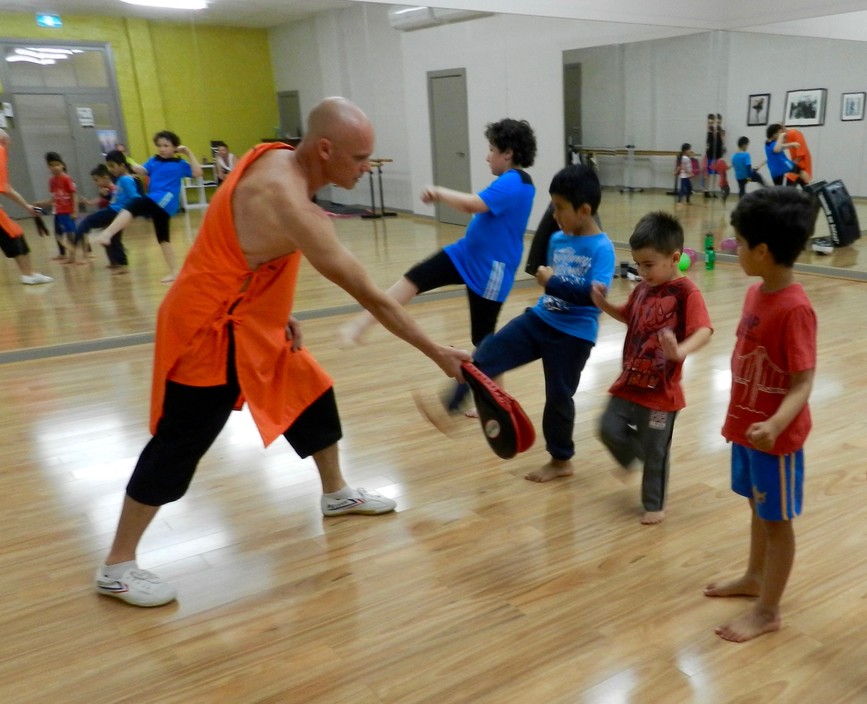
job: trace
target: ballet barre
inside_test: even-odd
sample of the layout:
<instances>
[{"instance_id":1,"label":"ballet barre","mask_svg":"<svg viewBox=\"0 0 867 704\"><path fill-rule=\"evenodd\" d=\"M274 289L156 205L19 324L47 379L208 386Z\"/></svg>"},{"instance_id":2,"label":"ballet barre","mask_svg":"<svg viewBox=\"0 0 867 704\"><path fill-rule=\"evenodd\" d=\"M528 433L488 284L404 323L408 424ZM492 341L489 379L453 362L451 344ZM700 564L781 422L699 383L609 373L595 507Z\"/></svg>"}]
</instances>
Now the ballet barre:
<instances>
[{"instance_id":1,"label":"ballet barre","mask_svg":"<svg viewBox=\"0 0 867 704\"><path fill-rule=\"evenodd\" d=\"M674 158L678 157L681 152L666 150L640 150L631 145L623 147L592 147L591 146L572 146L573 151L590 159L595 159L596 156L626 157L626 184L620 188L620 192L642 192L644 188L633 186L633 173L635 157L647 157L664 156Z\"/></svg>"},{"instance_id":2,"label":"ballet barre","mask_svg":"<svg viewBox=\"0 0 867 704\"><path fill-rule=\"evenodd\" d=\"M371 211L360 216L365 219L374 219L397 216L397 212L386 211L384 201L382 175L382 166L386 163L392 163L394 159L388 158L374 158L369 159L370 166L377 169L380 204L380 212L377 212L375 195L373 170L369 171L370 180L371 202Z\"/></svg>"}]
</instances>

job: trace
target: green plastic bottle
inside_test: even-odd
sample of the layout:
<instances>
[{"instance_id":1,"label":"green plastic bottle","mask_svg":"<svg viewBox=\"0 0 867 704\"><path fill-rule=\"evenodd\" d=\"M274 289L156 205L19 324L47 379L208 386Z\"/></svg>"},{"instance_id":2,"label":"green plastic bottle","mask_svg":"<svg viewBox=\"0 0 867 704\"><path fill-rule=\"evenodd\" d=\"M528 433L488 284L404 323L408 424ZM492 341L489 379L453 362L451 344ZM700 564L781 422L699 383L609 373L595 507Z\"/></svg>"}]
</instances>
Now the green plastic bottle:
<instances>
[{"instance_id":1,"label":"green plastic bottle","mask_svg":"<svg viewBox=\"0 0 867 704\"><path fill-rule=\"evenodd\" d=\"M712 233L707 233L705 240L705 266L706 270L713 270L715 267L715 261L714 238Z\"/></svg>"}]
</instances>

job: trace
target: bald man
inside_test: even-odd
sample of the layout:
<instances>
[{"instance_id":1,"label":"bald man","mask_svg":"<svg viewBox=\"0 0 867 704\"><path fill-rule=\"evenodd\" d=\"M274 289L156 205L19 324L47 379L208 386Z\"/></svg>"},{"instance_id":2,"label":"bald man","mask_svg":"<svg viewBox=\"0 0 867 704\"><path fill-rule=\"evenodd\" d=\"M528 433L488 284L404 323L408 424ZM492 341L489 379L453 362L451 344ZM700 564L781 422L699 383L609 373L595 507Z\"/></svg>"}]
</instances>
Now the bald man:
<instances>
[{"instance_id":1,"label":"bald man","mask_svg":"<svg viewBox=\"0 0 867 704\"><path fill-rule=\"evenodd\" d=\"M161 505L178 499L186 492L198 462L223 428L232 410L246 403L266 446L282 434L301 457L313 456L322 485L321 509L325 516L386 513L395 509L395 501L366 490L348 487L341 474L337 445L342 433L331 380L302 345L301 332L291 310L301 252L319 273L348 292L390 331L427 355L449 376L460 379L460 362L470 359L468 353L433 343L395 300L375 287L362 265L339 241L329 217L311 201L315 193L329 182L350 190L368 171L375 137L369 120L357 106L343 98L328 98L314 108L309 117L307 134L295 151L283 144L261 144L242 158L211 201L198 236L158 313L151 409L151 439L142 452L129 483L113 545L95 580L97 592L140 606L158 606L176 599L176 589L137 565L136 552L140 539Z\"/></svg>"},{"instance_id":2,"label":"bald man","mask_svg":"<svg viewBox=\"0 0 867 704\"><path fill-rule=\"evenodd\" d=\"M23 234L22 228L8 216L4 210L0 207L0 248L6 257L14 260L19 269L21 283L27 285L35 285L49 283L53 281L52 277L33 271L29 248ZM10 140L8 133L0 128L0 194L24 208L30 214L35 216L37 212L8 182L7 158L7 147Z\"/></svg>"}]
</instances>

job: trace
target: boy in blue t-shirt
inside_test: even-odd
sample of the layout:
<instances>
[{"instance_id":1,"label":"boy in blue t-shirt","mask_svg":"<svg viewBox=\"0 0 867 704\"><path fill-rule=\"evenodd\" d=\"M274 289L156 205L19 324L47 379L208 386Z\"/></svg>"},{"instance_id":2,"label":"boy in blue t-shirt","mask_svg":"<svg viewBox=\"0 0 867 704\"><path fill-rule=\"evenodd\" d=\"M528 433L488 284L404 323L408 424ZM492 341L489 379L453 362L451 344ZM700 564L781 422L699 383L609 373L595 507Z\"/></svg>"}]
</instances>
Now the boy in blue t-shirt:
<instances>
[{"instance_id":1,"label":"boy in blue t-shirt","mask_svg":"<svg viewBox=\"0 0 867 704\"><path fill-rule=\"evenodd\" d=\"M203 170L190 149L180 143L180 138L175 133L166 130L156 133L153 140L158 152L143 165L142 172L149 178L147 195L131 201L120 211L115 219L95 241L107 248L111 243L111 238L129 224L134 217L145 216L152 219L156 236L170 271L161 281L167 283L173 282L178 272L177 261L170 242L170 219L179 210L181 185L184 178L201 177ZM179 155L185 155L188 161L181 159Z\"/></svg>"},{"instance_id":2,"label":"boy in blue t-shirt","mask_svg":"<svg viewBox=\"0 0 867 704\"><path fill-rule=\"evenodd\" d=\"M117 149L106 154L106 163L95 169L92 173L99 186L103 174L110 179L114 179L114 186L109 203L104 207L89 215L80 222L75 233L75 242L79 243L90 230L109 227L120 212L139 196L135 179L129 174L127 157ZM127 271L128 260L123 246L121 230L114 234L105 249L109 262L109 267L119 274Z\"/></svg>"},{"instance_id":3,"label":"boy in blue t-shirt","mask_svg":"<svg viewBox=\"0 0 867 704\"><path fill-rule=\"evenodd\" d=\"M459 211L473 215L464 237L413 267L387 291L390 295L404 305L418 294L447 285L466 285L469 300L472 342L475 347L494 330L501 307L511 289L523 252L523 241L536 190L530 177L523 169L533 165L537 148L535 134L527 121L507 118L487 125L485 135L489 141L488 164L496 180L479 194L465 193L438 186L428 186L421 195L423 203L441 202ZM376 320L365 310L341 329L340 336L345 343L359 343L364 333Z\"/></svg>"},{"instance_id":4,"label":"boy in blue t-shirt","mask_svg":"<svg viewBox=\"0 0 867 704\"><path fill-rule=\"evenodd\" d=\"M749 182L755 182L765 187L764 180L757 170L765 164L764 161L755 168L752 167L751 158L748 150L750 141L746 136L741 136L737 143L739 151L733 155L731 161L735 176L739 186L738 199L742 198L745 193L746 184Z\"/></svg>"},{"instance_id":5,"label":"boy in blue t-shirt","mask_svg":"<svg viewBox=\"0 0 867 704\"><path fill-rule=\"evenodd\" d=\"M537 268L536 281L545 291L536 304L515 318L498 331L484 339L474 354L474 364L491 378L538 359L542 359L546 394L542 426L550 460L540 468L524 476L530 481L543 482L574 474L571 459L574 454L573 430L575 415L574 398L584 366L597 339L600 311L591 300L592 285L597 282L610 287L615 265L615 251L607 235L601 231L594 217L601 200L601 190L598 178L591 168L580 164L567 167L554 176L549 190L560 231L553 234L549 242L547 265ZM450 414L458 411L467 393L467 385L457 385L448 404ZM438 416L435 412L427 414L433 421Z\"/></svg>"}]
</instances>

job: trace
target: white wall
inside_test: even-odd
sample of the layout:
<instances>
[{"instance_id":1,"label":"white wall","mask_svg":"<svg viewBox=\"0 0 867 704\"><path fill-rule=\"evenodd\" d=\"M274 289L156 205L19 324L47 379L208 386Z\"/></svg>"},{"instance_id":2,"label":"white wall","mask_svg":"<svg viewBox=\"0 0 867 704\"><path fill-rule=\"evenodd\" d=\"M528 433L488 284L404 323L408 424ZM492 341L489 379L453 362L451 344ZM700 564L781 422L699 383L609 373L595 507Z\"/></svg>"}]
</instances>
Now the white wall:
<instances>
[{"instance_id":1,"label":"white wall","mask_svg":"<svg viewBox=\"0 0 867 704\"><path fill-rule=\"evenodd\" d=\"M676 151L684 140L692 142L698 153L703 150L706 113L722 112L731 152L740 133L751 137L754 161L760 161L763 128L746 128L748 95L771 92L771 119L781 119L785 90L819 87L830 89L825 126L804 129L814 156L817 178L843 178L852 194L867 194L867 178L863 173L867 122L842 123L839 119L840 92L867 89L859 73L867 63L867 43L724 32L696 33L684 29L509 15L499 15L411 32L400 32L388 26L386 5L362 4L357 7L327 13L271 31L272 53L278 90L299 90L305 112L322 97L340 93L360 103L377 127L377 155L395 159L383 172L387 206L432 215L433 209L418 202L418 193L433 177L426 73L464 67L467 78L472 188L479 191L492 180L485 161L484 125L507 116L530 121L538 135L539 151L532 173L538 192L531 228L544 211L548 182L563 163L562 53L582 48L584 143L599 141L596 146L623 146L630 142L640 149ZM668 159L637 159L632 185L668 187L673 183ZM621 185L626 177L621 165L612 162L603 168L603 183ZM356 193L337 195L335 201L367 203L370 189L363 183Z\"/></svg>"}]
</instances>

